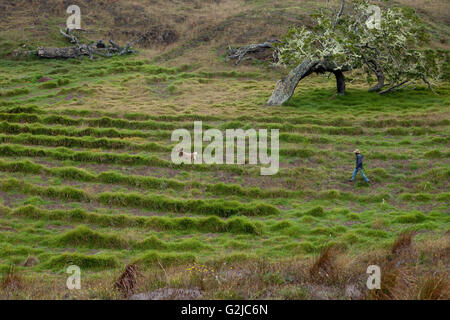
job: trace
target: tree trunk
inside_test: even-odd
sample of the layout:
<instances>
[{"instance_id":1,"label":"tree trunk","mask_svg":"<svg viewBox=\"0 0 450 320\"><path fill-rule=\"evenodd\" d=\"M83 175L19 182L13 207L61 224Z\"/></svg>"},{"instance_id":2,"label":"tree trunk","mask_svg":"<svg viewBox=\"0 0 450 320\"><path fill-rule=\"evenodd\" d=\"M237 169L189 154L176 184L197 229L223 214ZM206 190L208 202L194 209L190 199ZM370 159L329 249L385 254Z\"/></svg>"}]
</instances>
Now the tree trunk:
<instances>
[{"instance_id":1,"label":"tree trunk","mask_svg":"<svg viewBox=\"0 0 450 320\"><path fill-rule=\"evenodd\" d=\"M377 77L377 84L369 89L369 92L379 92L384 86L385 77L383 72L380 70L376 71L375 72L375 73Z\"/></svg>"},{"instance_id":2,"label":"tree trunk","mask_svg":"<svg viewBox=\"0 0 450 320\"><path fill-rule=\"evenodd\" d=\"M310 60L305 60L290 72L286 77L282 79L277 82L274 90L271 97L268 101L266 105L269 106L278 106L289 100L292 96L300 80L304 78L314 72L314 67L320 62L317 60L312 61Z\"/></svg>"},{"instance_id":3,"label":"tree trunk","mask_svg":"<svg viewBox=\"0 0 450 320\"><path fill-rule=\"evenodd\" d=\"M305 60L295 68L284 78L277 82L271 97L266 105L271 106L278 106L289 100L292 96L296 87L301 80L314 72L320 74L330 72L334 74L336 78L337 90L338 94L344 95L346 87L345 82L344 72L351 70L351 67L346 65L339 67L332 61L322 60Z\"/></svg>"},{"instance_id":4,"label":"tree trunk","mask_svg":"<svg viewBox=\"0 0 450 320\"><path fill-rule=\"evenodd\" d=\"M333 71L333 73L335 75L336 81L337 91L339 95L344 95L345 93L346 88L345 83L345 77L342 71L340 70Z\"/></svg>"}]
</instances>

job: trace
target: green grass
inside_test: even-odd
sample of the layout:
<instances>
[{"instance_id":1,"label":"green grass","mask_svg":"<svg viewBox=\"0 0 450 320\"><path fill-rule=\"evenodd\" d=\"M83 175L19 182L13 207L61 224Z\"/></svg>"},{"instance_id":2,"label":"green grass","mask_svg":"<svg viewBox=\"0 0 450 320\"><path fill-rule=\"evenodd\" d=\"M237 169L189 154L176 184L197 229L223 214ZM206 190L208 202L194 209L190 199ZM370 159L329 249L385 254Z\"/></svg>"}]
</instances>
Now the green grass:
<instances>
[{"instance_id":1,"label":"green grass","mask_svg":"<svg viewBox=\"0 0 450 320\"><path fill-rule=\"evenodd\" d=\"M118 259L113 256L109 255L88 255L76 253L66 253L57 255L50 258L44 267L50 268L57 271L63 270L71 265L75 265L81 268L89 270L103 270L117 267L119 264Z\"/></svg>"}]
</instances>

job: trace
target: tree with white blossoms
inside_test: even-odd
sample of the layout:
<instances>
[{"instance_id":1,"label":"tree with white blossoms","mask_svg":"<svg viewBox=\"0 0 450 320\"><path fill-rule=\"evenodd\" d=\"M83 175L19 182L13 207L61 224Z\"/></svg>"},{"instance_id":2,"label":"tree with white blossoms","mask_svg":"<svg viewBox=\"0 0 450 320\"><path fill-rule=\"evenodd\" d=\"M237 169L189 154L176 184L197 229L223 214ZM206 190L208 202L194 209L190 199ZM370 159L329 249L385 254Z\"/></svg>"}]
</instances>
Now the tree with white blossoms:
<instances>
[{"instance_id":1,"label":"tree with white blossoms","mask_svg":"<svg viewBox=\"0 0 450 320\"><path fill-rule=\"evenodd\" d=\"M445 53L438 50L422 49L429 41L430 36L424 24L411 8L394 6L390 5L388 1L376 2L381 6L375 6L366 0L352 0L348 3L343 0L337 13L328 7L320 9L313 17L315 21L313 29L308 29L304 26L292 28L281 40L277 47L279 60L278 64L286 67L296 66L286 77L278 81L267 105L280 105L290 99L300 80L313 73L333 73L336 79L338 94L343 95L345 91L345 72L357 69L361 69L366 73L369 84L375 76L376 84L368 90L382 94L402 88L418 80L423 81L433 90L429 79L438 79Z\"/></svg>"}]
</instances>

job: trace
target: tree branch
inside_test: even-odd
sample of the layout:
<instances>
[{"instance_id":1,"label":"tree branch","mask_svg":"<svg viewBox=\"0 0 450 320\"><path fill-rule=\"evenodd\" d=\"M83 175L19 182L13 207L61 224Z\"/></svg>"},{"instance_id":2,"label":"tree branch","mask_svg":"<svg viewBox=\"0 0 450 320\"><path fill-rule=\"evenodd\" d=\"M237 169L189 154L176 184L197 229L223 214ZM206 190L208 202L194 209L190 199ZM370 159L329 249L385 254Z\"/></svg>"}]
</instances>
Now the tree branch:
<instances>
[{"instance_id":1,"label":"tree branch","mask_svg":"<svg viewBox=\"0 0 450 320\"><path fill-rule=\"evenodd\" d=\"M383 94L391 92L397 90L399 90L408 86L414 83L416 81L414 80L411 81L407 80L405 81L404 81L385 90L379 92L379 94Z\"/></svg>"},{"instance_id":2,"label":"tree branch","mask_svg":"<svg viewBox=\"0 0 450 320\"><path fill-rule=\"evenodd\" d=\"M435 94L437 94L437 92L433 89L431 84L427 79L425 75L424 76L423 74L422 79L424 82L425 83L426 83L429 89L430 90Z\"/></svg>"},{"instance_id":3,"label":"tree branch","mask_svg":"<svg viewBox=\"0 0 450 320\"><path fill-rule=\"evenodd\" d=\"M333 24L333 29L335 28L339 21L343 13L345 5L345 0L342 0L341 6L340 10L337 15L334 23Z\"/></svg>"}]
</instances>

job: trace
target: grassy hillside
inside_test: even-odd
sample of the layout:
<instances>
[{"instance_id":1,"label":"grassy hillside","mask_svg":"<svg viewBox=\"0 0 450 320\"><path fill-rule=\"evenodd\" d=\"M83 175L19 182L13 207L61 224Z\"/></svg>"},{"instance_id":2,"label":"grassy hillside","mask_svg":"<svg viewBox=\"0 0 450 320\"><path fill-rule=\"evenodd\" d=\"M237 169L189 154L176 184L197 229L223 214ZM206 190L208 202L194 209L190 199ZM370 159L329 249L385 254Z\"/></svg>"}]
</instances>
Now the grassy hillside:
<instances>
[{"instance_id":1,"label":"grassy hillside","mask_svg":"<svg viewBox=\"0 0 450 320\"><path fill-rule=\"evenodd\" d=\"M209 1L174 1L163 7L162 2L98 1L83 20L95 26L93 39L112 30L123 42L129 35L119 34L125 24L137 33L150 25L141 21L163 21L179 35L173 43L151 42L136 55L92 61L88 59L61 60L11 59L6 50L25 39L30 47L43 42L58 45L57 25L65 21L61 17L43 27L60 8L51 1L40 1L36 7L1 3L15 15L0 16L11 30L3 29L0 66L0 240L0 298L122 298L112 285L127 265L136 263L143 272L135 292L150 292L162 288L179 288L183 299L200 290L202 298L287 299L329 298L448 298L449 213L448 209L450 94L448 83L439 83L436 95L420 85L387 95L371 94L357 72L349 76L348 95L335 97L335 80L317 76L303 80L291 102L281 107L264 107L280 72L252 65L234 67L222 60L216 50L228 42L241 43L277 35L286 28L278 22L295 21L304 16L314 2L283 1L268 7L269 1ZM203 128L280 128L280 172L274 176L261 176L258 165L174 165L170 159L172 131L179 128L193 129L193 120L203 120ZM379 264L383 271L383 290L368 292L366 269L369 264ZM358 176L354 184L347 182L354 168L354 148L362 150L370 186ZM66 289L66 267L74 263L82 268L82 291ZM447 17L429 5L422 14L444 21ZM117 15L136 20L110 22ZM448 32L448 25L440 25L439 37ZM208 41L194 42L205 34L212 35ZM23 39L9 31L18 30ZM129 10L137 16L123 14Z\"/></svg>"}]
</instances>

